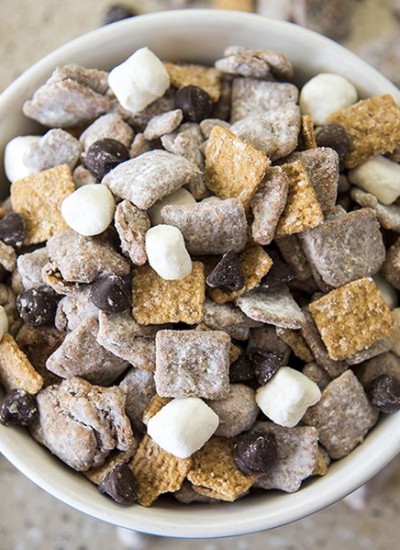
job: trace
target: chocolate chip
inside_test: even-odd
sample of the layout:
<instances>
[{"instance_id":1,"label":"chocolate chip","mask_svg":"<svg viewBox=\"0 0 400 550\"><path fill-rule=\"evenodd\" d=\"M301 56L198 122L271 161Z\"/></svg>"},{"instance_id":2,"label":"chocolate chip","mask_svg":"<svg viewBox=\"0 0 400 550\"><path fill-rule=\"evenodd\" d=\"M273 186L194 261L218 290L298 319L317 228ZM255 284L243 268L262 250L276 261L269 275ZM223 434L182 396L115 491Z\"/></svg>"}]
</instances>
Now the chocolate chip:
<instances>
[{"instance_id":1,"label":"chocolate chip","mask_svg":"<svg viewBox=\"0 0 400 550\"><path fill-rule=\"evenodd\" d=\"M328 147L335 150L338 154L341 168L343 167L345 159L350 151L351 145L351 140L345 129L342 126L334 124L326 124L318 127L315 131L316 142L319 147Z\"/></svg>"},{"instance_id":2,"label":"chocolate chip","mask_svg":"<svg viewBox=\"0 0 400 550\"><path fill-rule=\"evenodd\" d=\"M23 244L25 229L25 225L22 216L15 212L11 212L5 216L0 220L0 239L6 244L12 246L16 248L20 248Z\"/></svg>"},{"instance_id":3,"label":"chocolate chip","mask_svg":"<svg viewBox=\"0 0 400 550\"><path fill-rule=\"evenodd\" d=\"M274 434L261 434L254 432L247 432L239 437L234 447L234 459L237 467L246 474L251 475L265 473L273 467L277 461L278 457L278 451L276 439Z\"/></svg>"},{"instance_id":4,"label":"chocolate chip","mask_svg":"<svg viewBox=\"0 0 400 550\"><path fill-rule=\"evenodd\" d=\"M272 266L265 277L262 280L260 286L270 289L276 288L282 284L289 282L295 278L295 274L291 266L282 260L277 252L273 251L268 251L269 254L273 262Z\"/></svg>"},{"instance_id":5,"label":"chocolate chip","mask_svg":"<svg viewBox=\"0 0 400 550\"><path fill-rule=\"evenodd\" d=\"M395 413L400 410L400 380L394 376L388 375L381 375L374 379L366 386L365 390L372 405L380 411L387 414Z\"/></svg>"},{"instance_id":6,"label":"chocolate chip","mask_svg":"<svg viewBox=\"0 0 400 550\"><path fill-rule=\"evenodd\" d=\"M38 416L38 411L36 401L34 396L21 389L14 389L7 393L0 407L0 423L6 425L10 425L31 426Z\"/></svg>"},{"instance_id":7,"label":"chocolate chip","mask_svg":"<svg viewBox=\"0 0 400 550\"><path fill-rule=\"evenodd\" d=\"M100 492L109 496L116 502L120 504L127 505L134 503L137 500L138 490L136 479L131 469L126 464L116 465L116 467L108 473L98 487Z\"/></svg>"},{"instance_id":8,"label":"chocolate chip","mask_svg":"<svg viewBox=\"0 0 400 550\"><path fill-rule=\"evenodd\" d=\"M244 285L244 273L238 257L233 251L230 251L225 254L205 280L209 286L213 288L225 288L231 291L240 290Z\"/></svg>"},{"instance_id":9,"label":"chocolate chip","mask_svg":"<svg viewBox=\"0 0 400 550\"><path fill-rule=\"evenodd\" d=\"M133 17L137 14L133 12L134 11L123 5L117 4L109 7L106 11L103 18L102 25L106 25L126 19Z\"/></svg>"},{"instance_id":10,"label":"chocolate chip","mask_svg":"<svg viewBox=\"0 0 400 550\"><path fill-rule=\"evenodd\" d=\"M91 299L95 306L108 313L116 313L121 312L129 308L131 302L130 297L131 290L128 284L120 277L113 274L107 276L101 277L94 282L91 287Z\"/></svg>"},{"instance_id":11,"label":"chocolate chip","mask_svg":"<svg viewBox=\"0 0 400 550\"><path fill-rule=\"evenodd\" d=\"M104 138L93 143L89 148L86 154L84 161L86 167L97 180L101 181L105 175L118 165L130 159L129 152L125 145L118 141L110 138Z\"/></svg>"},{"instance_id":12,"label":"chocolate chip","mask_svg":"<svg viewBox=\"0 0 400 550\"><path fill-rule=\"evenodd\" d=\"M252 365L249 359L243 354L232 364L231 363L229 375L231 383L236 383L247 382L254 379L254 373Z\"/></svg>"},{"instance_id":13,"label":"chocolate chip","mask_svg":"<svg viewBox=\"0 0 400 550\"><path fill-rule=\"evenodd\" d=\"M27 323L31 325L36 326L51 324L54 322L57 306L57 298L52 290L44 287L40 288L36 288L25 291L19 294L16 301L17 310L21 318Z\"/></svg>"},{"instance_id":14,"label":"chocolate chip","mask_svg":"<svg viewBox=\"0 0 400 550\"><path fill-rule=\"evenodd\" d=\"M249 358L252 364L257 381L262 385L266 384L276 372L282 364L283 356L281 353L274 351L268 351L257 348L252 348L249 352Z\"/></svg>"},{"instance_id":15,"label":"chocolate chip","mask_svg":"<svg viewBox=\"0 0 400 550\"><path fill-rule=\"evenodd\" d=\"M192 122L201 122L202 120L210 117L212 112L213 104L211 98L203 89L193 85L189 85L181 88L176 92L175 99L175 108L178 108L182 110L185 120Z\"/></svg>"}]
</instances>

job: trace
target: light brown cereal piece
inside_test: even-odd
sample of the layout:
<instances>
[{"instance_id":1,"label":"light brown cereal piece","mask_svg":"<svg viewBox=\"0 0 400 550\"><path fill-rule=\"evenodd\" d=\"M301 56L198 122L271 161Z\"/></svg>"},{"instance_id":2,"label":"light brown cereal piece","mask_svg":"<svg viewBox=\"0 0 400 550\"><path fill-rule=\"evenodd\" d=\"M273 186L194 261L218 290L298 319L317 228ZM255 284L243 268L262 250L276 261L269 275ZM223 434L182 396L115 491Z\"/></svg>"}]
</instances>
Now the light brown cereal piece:
<instances>
[{"instance_id":1,"label":"light brown cereal piece","mask_svg":"<svg viewBox=\"0 0 400 550\"><path fill-rule=\"evenodd\" d=\"M220 501L214 498L208 497L199 493L194 490L194 486L189 482L185 480L181 488L173 494L174 498L179 502L183 504L190 504L194 502L207 503L215 503Z\"/></svg>"},{"instance_id":2,"label":"light brown cereal piece","mask_svg":"<svg viewBox=\"0 0 400 550\"><path fill-rule=\"evenodd\" d=\"M28 290L32 288L36 288L43 285L42 270L49 260L48 254L46 248L39 248L30 253L20 255L17 260L17 268L22 280L22 284L25 290Z\"/></svg>"},{"instance_id":3,"label":"light brown cereal piece","mask_svg":"<svg viewBox=\"0 0 400 550\"><path fill-rule=\"evenodd\" d=\"M187 476L188 480L193 483L194 486L211 490L214 495L218 495L218 498L225 501L233 502L253 485L258 476L245 475L237 468L234 459L233 454L234 440L225 438L214 436L198 451L192 456L193 464Z\"/></svg>"},{"instance_id":4,"label":"light brown cereal piece","mask_svg":"<svg viewBox=\"0 0 400 550\"><path fill-rule=\"evenodd\" d=\"M134 134L132 129L123 119L119 113L115 112L111 112L97 118L80 136L80 141L86 152L92 144L99 140L108 138L114 139L120 142L124 145L129 148L132 142Z\"/></svg>"},{"instance_id":5,"label":"light brown cereal piece","mask_svg":"<svg viewBox=\"0 0 400 550\"><path fill-rule=\"evenodd\" d=\"M294 354L302 360L309 363L315 359L312 352L304 338L301 334L299 330L288 329L280 327L276 327L277 335L290 347Z\"/></svg>"},{"instance_id":6,"label":"light brown cereal piece","mask_svg":"<svg viewBox=\"0 0 400 550\"><path fill-rule=\"evenodd\" d=\"M317 427L320 442L326 449L332 459L338 459L348 455L357 445L363 441L366 434L375 424L379 414L369 403L363 388L352 371L348 370L328 384L322 393L320 401L315 405L309 408L302 420L306 424Z\"/></svg>"},{"instance_id":7,"label":"light brown cereal piece","mask_svg":"<svg viewBox=\"0 0 400 550\"><path fill-rule=\"evenodd\" d=\"M242 46L233 45L224 50L224 56L226 57L238 55L243 55L258 59L263 61L269 65L272 75L278 78L289 79L293 77L293 66L287 57L283 52L275 50L262 50L248 49Z\"/></svg>"},{"instance_id":8,"label":"light brown cereal piece","mask_svg":"<svg viewBox=\"0 0 400 550\"><path fill-rule=\"evenodd\" d=\"M260 328L255 328L251 329L247 347L247 353L250 354L254 350L261 350L267 352L275 352L282 356L282 364L287 364L290 356L290 348L277 334L275 327L271 325L264 325Z\"/></svg>"},{"instance_id":9,"label":"light brown cereal piece","mask_svg":"<svg viewBox=\"0 0 400 550\"><path fill-rule=\"evenodd\" d=\"M262 323L253 320L248 317L238 308L231 303L218 304L206 298L205 303L205 312L203 321L209 328L216 330L226 330L227 327L243 327L250 328L261 327Z\"/></svg>"},{"instance_id":10,"label":"light brown cereal piece","mask_svg":"<svg viewBox=\"0 0 400 550\"><path fill-rule=\"evenodd\" d=\"M149 140L157 139L164 135L174 131L181 123L183 119L183 113L179 108L156 116L151 119L146 127L144 133L144 137Z\"/></svg>"},{"instance_id":11,"label":"light brown cereal piece","mask_svg":"<svg viewBox=\"0 0 400 550\"><path fill-rule=\"evenodd\" d=\"M283 258L292 268L296 274L296 278L300 281L309 281L312 277L312 273L307 259L302 249L298 236L296 234L274 239L277 245Z\"/></svg>"},{"instance_id":12,"label":"light brown cereal piece","mask_svg":"<svg viewBox=\"0 0 400 550\"><path fill-rule=\"evenodd\" d=\"M4 270L9 272L9 273L13 272L16 266L17 255L13 247L5 244L4 242L0 240L0 266L4 268Z\"/></svg>"},{"instance_id":13,"label":"light brown cereal piece","mask_svg":"<svg viewBox=\"0 0 400 550\"><path fill-rule=\"evenodd\" d=\"M228 199L211 202L203 202L192 204L183 204L167 205L162 208L161 213L163 223L177 227L182 232L188 252L193 255L220 255L229 251L240 252L244 249L247 241L247 222L243 206L238 199Z\"/></svg>"},{"instance_id":14,"label":"light brown cereal piece","mask_svg":"<svg viewBox=\"0 0 400 550\"><path fill-rule=\"evenodd\" d=\"M198 167L181 156L174 155L166 151L155 150L144 153L137 157L122 163L112 170L103 178L102 183L108 187L116 197L128 200L141 209L146 210L163 197L172 193L184 185L189 183L199 175Z\"/></svg>"},{"instance_id":15,"label":"light brown cereal piece","mask_svg":"<svg viewBox=\"0 0 400 550\"><path fill-rule=\"evenodd\" d=\"M204 487L192 485L193 491L197 493L201 497L209 499L213 499L213 501L222 502L227 501L226 496L222 495L218 491ZM240 499L249 494L250 488L239 495L239 496L235 497L235 501ZM233 500L228 500L231 502Z\"/></svg>"},{"instance_id":16,"label":"light brown cereal piece","mask_svg":"<svg viewBox=\"0 0 400 550\"><path fill-rule=\"evenodd\" d=\"M130 158L135 158L139 156L144 153L151 151L155 149L160 148L158 141L150 141L145 138L143 133L137 133L134 138L130 148Z\"/></svg>"},{"instance_id":17,"label":"light brown cereal piece","mask_svg":"<svg viewBox=\"0 0 400 550\"><path fill-rule=\"evenodd\" d=\"M207 119L203 119L200 123L200 128L205 139L208 139L214 126L220 126L229 129L231 125L227 122L224 120L222 120L214 118L211 118Z\"/></svg>"},{"instance_id":18,"label":"light brown cereal piece","mask_svg":"<svg viewBox=\"0 0 400 550\"><path fill-rule=\"evenodd\" d=\"M331 462L331 459L329 455L325 449L321 446L318 447L317 458L317 463L312 474L313 475L323 476L327 474L328 472L329 466Z\"/></svg>"},{"instance_id":19,"label":"light brown cereal piece","mask_svg":"<svg viewBox=\"0 0 400 550\"><path fill-rule=\"evenodd\" d=\"M345 160L346 168L354 168L375 155L393 152L400 142L400 110L394 98L389 94L375 96L359 101L353 105L335 113L329 117L329 123L343 125L351 140L351 149Z\"/></svg>"},{"instance_id":20,"label":"light brown cereal piece","mask_svg":"<svg viewBox=\"0 0 400 550\"><path fill-rule=\"evenodd\" d=\"M17 295L21 293L25 290L23 285L21 276L17 268L15 268L11 275L10 284L11 284L11 288Z\"/></svg>"},{"instance_id":21,"label":"light brown cereal piece","mask_svg":"<svg viewBox=\"0 0 400 550\"><path fill-rule=\"evenodd\" d=\"M315 382L322 392L326 386L330 383L332 379L325 370L316 363L312 362L306 364L302 370L302 373L314 382Z\"/></svg>"},{"instance_id":22,"label":"light brown cereal piece","mask_svg":"<svg viewBox=\"0 0 400 550\"><path fill-rule=\"evenodd\" d=\"M251 431L256 433L267 434L273 434L276 439L278 450L278 461L268 472L257 479L255 486L261 488L269 490L276 489L290 493L297 491L300 487L303 481L312 475L318 461L318 434L317 429L303 426L291 428L282 427L270 422L257 422Z\"/></svg>"},{"instance_id":23,"label":"light brown cereal piece","mask_svg":"<svg viewBox=\"0 0 400 550\"><path fill-rule=\"evenodd\" d=\"M301 127L300 131L304 146L305 149L313 149L317 148L317 144L314 129L314 122L311 116L307 115L302 115L301 120Z\"/></svg>"},{"instance_id":24,"label":"light brown cereal piece","mask_svg":"<svg viewBox=\"0 0 400 550\"><path fill-rule=\"evenodd\" d=\"M98 183L97 182L96 178L92 175L90 171L86 169L83 165L78 165L73 172L72 176L74 183L77 188L81 187L85 185Z\"/></svg>"},{"instance_id":25,"label":"light brown cereal piece","mask_svg":"<svg viewBox=\"0 0 400 550\"><path fill-rule=\"evenodd\" d=\"M143 423L147 426L149 420L159 412L163 407L169 403L172 399L160 396L156 393L151 399L148 404L143 413Z\"/></svg>"},{"instance_id":26,"label":"light brown cereal piece","mask_svg":"<svg viewBox=\"0 0 400 550\"><path fill-rule=\"evenodd\" d=\"M163 279L148 265L137 267L133 281L133 315L136 321L142 325L170 323L184 322L188 324L195 324L202 321L204 314L205 284L204 266L199 262L193 262L192 274L178 281L170 281Z\"/></svg>"},{"instance_id":27,"label":"light brown cereal piece","mask_svg":"<svg viewBox=\"0 0 400 550\"><path fill-rule=\"evenodd\" d=\"M17 333L22 324L22 322L17 310L16 305L16 292L9 286L0 282L0 305L3 306L7 315L9 327L8 326L8 331L13 337Z\"/></svg>"},{"instance_id":28,"label":"light brown cereal piece","mask_svg":"<svg viewBox=\"0 0 400 550\"><path fill-rule=\"evenodd\" d=\"M216 125L211 131L206 150L206 185L214 194L223 199L232 198L237 198L247 207L261 182L270 164L268 157L262 152L247 144L225 128Z\"/></svg>"},{"instance_id":29,"label":"light brown cereal piece","mask_svg":"<svg viewBox=\"0 0 400 550\"><path fill-rule=\"evenodd\" d=\"M4 388L8 391L15 389L21 389L31 394L35 394L39 392L43 385L43 378L35 369L30 362L25 354L20 349L13 337L9 334L5 334L0 343L0 381Z\"/></svg>"},{"instance_id":30,"label":"light brown cereal piece","mask_svg":"<svg viewBox=\"0 0 400 550\"><path fill-rule=\"evenodd\" d=\"M247 11L251 12L254 11L254 0L212 0L212 7L218 9L234 10L243 11Z\"/></svg>"},{"instance_id":31,"label":"light brown cereal piece","mask_svg":"<svg viewBox=\"0 0 400 550\"><path fill-rule=\"evenodd\" d=\"M376 213L377 218L381 226L386 229L400 233L400 206L395 204L389 205L382 205L374 195L366 192L356 187L352 187L350 194L351 198L361 206L373 209Z\"/></svg>"},{"instance_id":32,"label":"light brown cereal piece","mask_svg":"<svg viewBox=\"0 0 400 550\"><path fill-rule=\"evenodd\" d=\"M73 331L68 333L62 344L50 355L46 362L46 368L62 378L70 378L76 376L81 376L90 382L103 385L108 385L114 382L118 377L127 367L127 362L117 357L97 343L98 323L97 319L91 318L85 320Z\"/></svg>"},{"instance_id":33,"label":"light brown cereal piece","mask_svg":"<svg viewBox=\"0 0 400 550\"><path fill-rule=\"evenodd\" d=\"M25 245L35 244L44 242L55 234L65 230L67 226L62 217L60 208L63 200L75 190L70 168L66 165L62 165L26 177L13 183L11 187L11 194L12 208L24 218L26 230L24 240Z\"/></svg>"},{"instance_id":34,"label":"light brown cereal piece","mask_svg":"<svg viewBox=\"0 0 400 550\"><path fill-rule=\"evenodd\" d=\"M97 335L97 340L99 344L116 356L127 361L133 366L139 369L143 369L151 372L155 370L155 346L154 337L158 328L150 326L144 328L138 324L129 312L126 311L121 313L111 314L100 312L99 317L99 331Z\"/></svg>"},{"instance_id":35,"label":"light brown cereal piece","mask_svg":"<svg viewBox=\"0 0 400 550\"><path fill-rule=\"evenodd\" d=\"M276 234L277 237L282 237L299 233L306 229L318 226L324 219L322 210L317 198L315 191L303 163L298 160L292 163L284 164L282 168L289 180L289 187L287 203L277 225Z\"/></svg>"},{"instance_id":36,"label":"light brown cereal piece","mask_svg":"<svg viewBox=\"0 0 400 550\"><path fill-rule=\"evenodd\" d=\"M176 130L162 136L161 139L161 143L166 150L176 155L182 156L197 166L203 171L204 169L204 157L200 149L203 142L203 135L199 124L192 122L185 122L179 126ZM189 188L194 184L191 181Z\"/></svg>"},{"instance_id":37,"label":"light brown cereal piece","mask_svg":"<svg viewBox=\"0 0 400 550\"><path fill-rule=\"evenodd\" d=\"M133 452L137 444L128 418L125 413L125 394L117 387L108 388L92 385L81 378L76 377L64 381L59 385L48 386L37 395L37 401L39 412L39 420L32 430L33 437L71 467L79 471L86 471L91 468L101 466L112 451L116 449L127 452Z\"/></svg>"},{"instance_id":38,"label":"light brown cereal piece","mask_svg":"<svg viewBox=\"0 0 400 550\"><path fill-rule=\"evenodd\" d=\"M135 476L138 483L138 501L140 505L148 507L162 494L168 492L174 492L180 489L192 465L192 458L181 459L174 456L161 449L148 435L145 435L140 444L132 460L129 464Z\"/></svg>"},{"instance_id":39,"label":"light brown cereal piece","mask_svg":"<svg viewBox=\"0 0 400 550\"><path fill-rule=\"evenodd\" d=\"M269 82L256 79L244 78L234 78L232 85L231 112L230 122L234 123L248 116L252 116L256 114L261 114L267 111L280 109L283 105L294 104L298 103L299 91L292 83Z\"/></svg>"},{"instance_id":40,"label":"light brown cereal piece","mask_svg":"<svg viewBox=\"0 0 400 550\"><path fill-rule=\"evenodd\" d=\"M201 88L209 95L213 102L217 102L220 97L221 91L221 74L219 70L201 65L187 64L176 64L168 62L164 64L170 78L171 83L174 87L179 88L186 86L193 85Z\"/></svg>"},{"instance_id":41,"label":"light brown cereal piece","mask_svg":"<svg viewBox=\"0 0 400 550\"><path fill-rule=\"evenodd\" d=\"M50 238L47 244L47 248L50 259L58 269L63 279L67 282L90 283L102 274L111 272L119 276L124 276L129 274L130 270L130 263L114 250L114 249L104 236L92 237L84 237L72 231L69 231Z\"/></svg>"},{"instance_id":42,"label":"light brown cereal piece","mask_svg":"<svg viewBox=\"0 0 400 550\"><path fill-rule=\"evenodd\" d=\"M251 208L253 215L253 221L251 227L253 240L257 243L263 245L267 245L272 242L279 219L285 208L289 186L289 181L286 174L281 167L271 167L267 172L266 177L259 187L254 196L251 203Z\"/></svg>"},{"instance_id":43,"label":"light brown cereal piece","mask_svg":"<svg viewBox=\"0 0 400 550\"><path fill-rule=\"evenodd\" d=\"M145 433L146 429L143 420L144 414L152 399L156 394L156 392L153 373L140 369L132 368L127 373L119 384L119 387L123 390L126 395L126 413L131 422L135 432L141 433Z\"/></svg>"},{"instance_id":44,"label":"light brown cereal piece","mask_svg":"<svg viewBox=\"0 0 400 550\"><path fill-rule=\"evenodd\" d=\"M253 289L259 285L262 279L268 272L272 266L272 259L259 244L249 246L238 256L243 270L245 283L243 288L237 291L229 291L218 288L210 289L210 295L213 300L219 304L234 300L243 294Z\"/></svg>"},{"instance_id":45,"label":"light brown cereal piece","mask_svg":"<svg viewBox=\"0 0 400 550\"><path fill-rule=\"evenodd\" d=\"M114 218L115 226L121 241L121 248L123 253L130 258L133 264L137 265L141 265L145 264L147 260L147 256L145 248L145 237L146 233L150 227L150 220L146 212L138 208L129 201L123 200L117 206Z\"/></svg>"},{"instance_id":46,"label":"light brown cereal piece","mask_svg":"<svg viewBox=\"0 0 400 550\"><path fill-rule=\"evenodd\" d=\"M35 172L39 172L45 170L61 165L68 165L72 171L78 163L82 148L79 141L69 133L58 128L49 130L39 141L32 142L25 152L23 158L23 163Z\"/></svg>"},{"instance_id":47,"label":"light brown cereal piece","mask_svg":"<svg viewBox=\"0 0 400 550\"><path fill-rule=\"evenodd\" d=\"M360 382L364 387L371 381L381 375L390 375L400 379L400 358L391 352L387 352L370 359L355 367L354 372Z\"/></svg>"},{"instance_id":48,"label":"light brown cereal piece","mask_svg":"<svg viewBox=\"0 0 400 550\"><path fill-rule=\"evenodd\" d=\"M184 331L172 330L162 330L156 334L156 363L155 382L158 395L164 397L183 397L196 396L208 399L223 399L229 394L229 361L230 337L223 331L204 331L188 330Z\"/></svg>"},{"instance_id":49,"label":"light brown cereal piece","mask_svg":"<svg viewBox=\"0 0 400 550\"><path fill-rule=\"evenodd\" d=\"M285 328L300 329L304 323L304 317L303 313L293 298L287 286L283 285L280 287L272 290L260 289L254 289L241 296L235 300L236 305L249 317L255 320Z\"/></svg>"},{"instance_id":50,"label":"light brown cereal piece","mask_svg":"<svg viewBox=\"0 0 400 550\"><path fill-rule=\"evenodd\" d=\"M113 451L109 454L104 463L100 466L95 467L83 472L86 478L90 480L93 484L99 485L105 478L115 467L119 465L126 464L130 461L135 451L133 447L130 451L123 452L119 451Z\"/></svg>"},{"instance_id":51,"label":"light brown cereal piece","mask_svg":"<svg viewBox=\"0 0 400 550\"><path fill-rule=\"evenodd\" d=\"M309 305L309 310L314 319L321 337L327 348L330 357L334 359L347 359L359 351L370 346L377 341L388 336L392 330L393 322L387 304L371 278L364 278L349 283L332 291Z\"/></svg>"},{"instance_id":52,"label":"light brown cereal piece","mask_svg":"<svg viewBox=\"0 0 400 550\"><path fill-rule=\"evenodd\" d=\"M93 303L91 299L91 291L90 286L82 286L81 288L68 294L58 302L56 314L54 323L56 328L60 331L70 331L74 330L86 319L93 318L97 319L99 314L99 310Z\"/></svg>"},{"instance_id":53,"label":"light brown cereal piece","mask_svg":"<svg viewBox=\"0 0 400 550\"><path fill-rule=\"evenodd\" d=\"M339 178L339 158L337 152L332 149L324 147L319 147L305 151L293 153L289 158L289 162L298 161L302 162L307 172L311 182L315 190L316 195L324 214L330 213L334 210L336 203Z\"/></svg>"},{"instance_id":54,"label":"light brown cereal piece","mask_svg":"<svg viewBox=\"0 0 400 550\"><path fill-rule=\"evenodd\" d=\"M374 357L378 356L387 352L390 350L390 343L388 338L384 338L376 342L369 347L362 350L358 352L346 360L347 364L351 366L357 365Z\"/></svg>"},{"instance_id":55,"label":"light brown cereal piece","mask_svg":"<svg viewBox=\"0 0 400 550\"><path fill-rule=\"evenodd\" d=\"M95 91L100 94L105 94L108 90L108 72L101 70L88 68L75 64L70 64L56 68L53 72L48 81L48 83L63 81L70 79L79 83Z\"/></svg>"},{"instance_id":56,"label":"light brown cereal piece","mask_svg":"<svg viewBox=\"0 0 400 550\"><path fill-rule=\"evenodd\" d=\"M80 289L81 285L78 283L68 282L64 280L57 266L54 262L47 262L42 269L42 278L44 283L49 286L58 294L65 295L71 292L74 292Z\"/></svg>"},{"instance_id":57,"label":"light brown cereal piece","mask_svg":"<svg viewBox=\"0 0 400 550\"><path fill-rule=\"evenodd\" d=\"M237 346L231 342L229 353L229 362L231 366L240 356L242 352L241 348L238 346Z\"/></svg>"}]
</instances>

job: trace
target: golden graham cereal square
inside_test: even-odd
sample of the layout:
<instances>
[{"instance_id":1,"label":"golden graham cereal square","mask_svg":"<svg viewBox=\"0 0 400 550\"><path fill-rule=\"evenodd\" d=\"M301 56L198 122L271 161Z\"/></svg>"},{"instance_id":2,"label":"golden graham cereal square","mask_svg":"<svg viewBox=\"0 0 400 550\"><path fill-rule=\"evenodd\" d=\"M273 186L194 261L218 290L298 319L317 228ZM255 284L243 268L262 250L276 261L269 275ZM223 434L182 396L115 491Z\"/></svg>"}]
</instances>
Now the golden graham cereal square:
<instances>
[{"instance_id":1,"label":"golden graham cereal square","mask_svg":"<svg viewBox=\"0 0 400 550\"><path fill-rule=\"evenodd\" d=\"M15 389L20 389L32 394L38 393L42 387L44 382L42 377L34 368L25 354L20 349L14 339L10 334L5 334L0 344L0 381L4 388L8 391Z\"/></svg>"},{"instance_id":2,"label":"golden graham cereal square","mask_svg":"<svg viewBox=\"0 0 400 550\"><path fill-rule=\"evenodd\" d=\"M196 86L204 90L209 95L213 102L218 101L221 93L221 75L220 71L214 68L191 64L175 64L167 61L164 65L169 75L171 84L174 87L179 88L190 85Z\"/></svg>"}]
</instances>

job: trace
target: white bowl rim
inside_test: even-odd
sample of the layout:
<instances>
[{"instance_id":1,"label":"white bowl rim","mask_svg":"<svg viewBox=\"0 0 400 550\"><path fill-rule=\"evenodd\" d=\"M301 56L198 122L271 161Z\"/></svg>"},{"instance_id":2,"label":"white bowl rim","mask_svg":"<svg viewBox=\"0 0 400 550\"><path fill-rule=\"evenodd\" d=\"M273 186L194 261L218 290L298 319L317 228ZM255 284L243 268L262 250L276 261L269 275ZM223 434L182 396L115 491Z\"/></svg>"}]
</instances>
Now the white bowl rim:
<instances>
[{"instance_id":1,"label":"white bowl rim","mask_svg":"<svg viewBox=\"0 0 400 550\"><path fill-rule=\"evenodd\" d=\"M364 443L353 451L349 456L333 465L328 475L306 485L298 492L290 495L273 493L274 509L266 512L258 502L252 504L250 499L241 500L233 504L205 505L143 508L139 506L122 509L101 496L101 501L95 498L97 490L93 487L80 493L79 484L84 482L72 472L70 483L54 484L61 464L43 449L45 469L35 468L29 460L32 454L31 441L21 430L0 427L0 451L12 464L37 485L58 499L76 509L102 520L119 526L157 535L188 538L223 537L251 533L268 529L294 521L327 507L362 485L393 459L400 451L400 413L384 419L366 439ZM242 12L205 10L175 10L140 16L92 31L60 47L37 62L12 83L0 96L0 113L12 108L15 95L28 92L30 80L34 77L44 77L66 58L71 58L90 41L104 41L114 36L117 28L121 36L135 31L135 27L145 25L187 24L200 18L226 25L237 23L273 27L278 31L286 32L290 26L290 34L299 40L305 39L313 41L315 48L327 48L337 55L343 54L376 81L386 91L400 100L400 93L397 88L378 72L352 53L330 40L313 32L289 23L267 19L257 15ZM212 517L216 518L213 524L209 523ZM375 460L365 460L372 455ZM268 492L264 500L268 502ZM353 467L347 468L348 462ZM64 478L64 471L59 475Z\"/></svg>"}]
</instances>

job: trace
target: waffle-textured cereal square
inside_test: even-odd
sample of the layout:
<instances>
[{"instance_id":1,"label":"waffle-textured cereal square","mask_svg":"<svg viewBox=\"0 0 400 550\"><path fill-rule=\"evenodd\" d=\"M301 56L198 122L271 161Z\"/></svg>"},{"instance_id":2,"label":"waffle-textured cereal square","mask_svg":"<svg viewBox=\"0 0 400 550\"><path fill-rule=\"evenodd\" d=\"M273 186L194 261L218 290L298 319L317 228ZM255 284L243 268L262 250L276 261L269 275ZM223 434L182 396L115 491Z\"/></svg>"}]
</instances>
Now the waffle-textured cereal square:
<instances>
[{"instance_id":1,"label":"waffle-textured cereal square","mask_svg":"<svg viewBox=\"0 0 400 550\"><path fill-rule=\"evenodd\" d=\"M177 88L192 85L199 87L205 91L209 95L213 102L217 102L220 97L221 93L221 75L220 71L214 68L206 67L201 65L189 64L177 64L168 62L164 64L170 78L171 85Z\"/></svg>"},{"instance_id":2,"label":"waffle-textured cereal square","mask_svg":"<svg viewBox=\"0 0 400 550\"><path fill-rule=\"evenodd\" d=\"M39 392L43 385L44 381L42 377L34 368L25 354L20 349L13 337L9 334L5 334L0 344L0 381L4 388L8 391L15 389L21 389L31 394L35 394Z\"/></svg>"}]
</instances>

